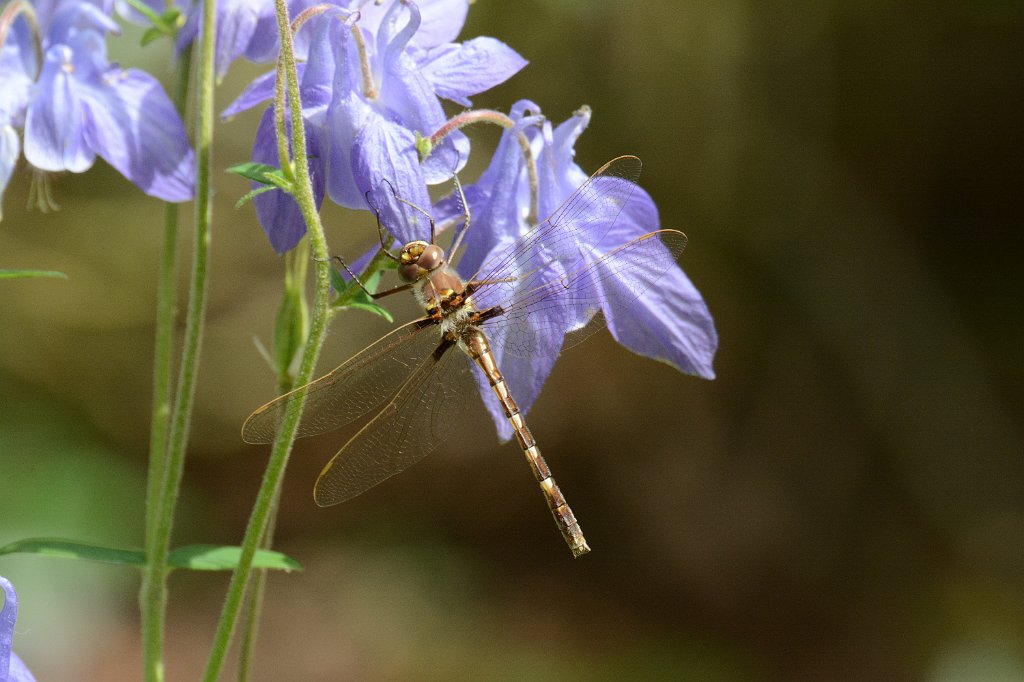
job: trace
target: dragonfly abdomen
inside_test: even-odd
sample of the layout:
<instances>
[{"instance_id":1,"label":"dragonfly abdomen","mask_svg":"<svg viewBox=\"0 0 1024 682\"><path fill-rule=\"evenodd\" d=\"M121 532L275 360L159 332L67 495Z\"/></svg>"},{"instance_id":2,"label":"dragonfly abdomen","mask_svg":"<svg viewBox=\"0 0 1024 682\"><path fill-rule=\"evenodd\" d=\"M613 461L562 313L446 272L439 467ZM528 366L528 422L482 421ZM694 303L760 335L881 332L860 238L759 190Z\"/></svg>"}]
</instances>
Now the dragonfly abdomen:
<instances>
[{"instance_id":1,"label":"dragonfly abdomen","mask_svg":"<svg viewBox=\"0 0 1024 682\"><path fill-rule=\"evenodd\" d=\"M539 485L555 521L575 558L590 551L579 523L565 499L520 412L496 363L485 335L476 329L465 337L466 350L485 374L514 430L518 442Z\"/></svg>"}]
</instances>

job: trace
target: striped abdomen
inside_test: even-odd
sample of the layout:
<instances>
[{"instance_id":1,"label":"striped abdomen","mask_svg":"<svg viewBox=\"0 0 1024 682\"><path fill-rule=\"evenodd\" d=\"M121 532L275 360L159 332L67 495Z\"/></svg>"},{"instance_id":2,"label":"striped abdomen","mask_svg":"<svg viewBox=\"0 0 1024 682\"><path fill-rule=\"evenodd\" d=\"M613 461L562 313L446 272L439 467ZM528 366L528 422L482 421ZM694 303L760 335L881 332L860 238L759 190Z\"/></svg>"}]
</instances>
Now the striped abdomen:
<instances>
[{"instance_id":1,"label":"striped abdomen","mask_svg":"<svg viewBox=\"0 0 1024 682\"><path fill-rule=\"evenodd\" d=\"M497 366L485 335L481 331L473 330L464 339L469 354L483 371L509 419L521 447L539 484L546 501L559 528L574 557L582 556L590 551L579 524L556 483L536 443L508 389L506 382Z\"/></svg>"}]
</instances>

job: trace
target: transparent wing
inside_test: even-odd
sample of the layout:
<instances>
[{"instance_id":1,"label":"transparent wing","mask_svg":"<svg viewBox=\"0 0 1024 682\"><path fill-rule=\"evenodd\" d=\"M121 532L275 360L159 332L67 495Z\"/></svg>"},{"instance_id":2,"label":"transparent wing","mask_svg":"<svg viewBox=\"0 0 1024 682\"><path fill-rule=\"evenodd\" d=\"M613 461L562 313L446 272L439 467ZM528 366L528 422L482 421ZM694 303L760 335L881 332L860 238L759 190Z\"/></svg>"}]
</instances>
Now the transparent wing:
<instances>
[{"instance_id":1,"label":"transparent wing","mask_svg":"<svg viewBox=\"0 0 1024 682\"><path fill-rule=\"evenodd\" d=\"M497 318L493 326L498 327L533 316L542 320L550 318L555 311L599 312L603 305L628 306L658 282L665 271L672 267L687 245L687 237L681 232L674 230L661 230L651 232L619 246L605 254L591 254L583 267L556 280L547 282L533 289L522 291L502 305L503 314Z\"/></svg>"},{"instance_id":2,"label":"transparent wing","mask_svg":"<svg viewBox=\"0 0 1024 682\"><path fill-rule=\"evenodd\" d=\"M634 225L616 226L619 216L635 190L642 165L636 157L625 156L612 160L591 176L549 217L485 264L471 282L474 306L481 310L496 308L502 311L482 324L496 348L526 360L539 353L557 354L565 342L571 346L603 326L603 317L596 314L606 306L628 305L654 285L683 249L687 239L679 232L666 230L637 237ZM566 332L572 333L566 342Z\"/></svg>"},{"instance_id":3,"label":"transparent wing","mask_svg":"<svg viewBox=\"0 0 1024 682\"><path fill-rule=\"evenodd\" d=\"M575 271L583 264L582 256L577 246L582 241L597 244L612 227L635 189L642 167L640 160L633 156L621 156L605 164L574 192L553 214L530 230L502 252L488 260L470 280L481 283L481 292L487 287L487 298L493 297L496 301L514 296L517 291L528 290L552 280L551 271L559 271L563 274Z\"/></svg>"},{"instance_id":4,"label":"transparent wing","mask_svg":"<svg viewBox=\"0 0 1024 682\"><path fill-rule=\"evenodd\" d=\"M314 490L315 502L322 507L337 504L354 497L412 465L434 450L449 434L455 422L461 415L468 396L476 392L471 384L470 361L467 355L454 344L442 343L428 359L410 376L394 398L378 415L346 443L324 468L318 478Z\"/></svg>"},{"instance_id":5,"label":"transparent wing","mask_svg":"<svg viewBox=\"0 0 1024 682\"><path fill-rule=\"evenodd\" d=\"M303 437L327 432L341 427L385 403L437 347L440 339L440 328L430 320L425 318L407 324L391 332L355 355L330 373L266 404L251 414L243 425L242 436L247 443L268 443L273 441L290 398L305 393L306 399L297 435Z\"/></svg>"},{"instance_id":6,"label":"transparent wing","mask_svg":"<svg viewBox=\"0 0 1024 682\"><path fill-rule=\"evenodd\" d=\"M578 344L607 325L603 310L627 310L650 289L657 286L663 274L675 264L688 242L683 232L672 230L659 230L634 239L601 256L594 255L582 268L559 279L523 293L503 307L505 313L481 325L495 343L500 344L505 351L519 357L527 357L541 350L555 352ZM568 332L563 341L559 332ZM577 324L565 326L574 319Z\"/></svg>"}]
</instances>

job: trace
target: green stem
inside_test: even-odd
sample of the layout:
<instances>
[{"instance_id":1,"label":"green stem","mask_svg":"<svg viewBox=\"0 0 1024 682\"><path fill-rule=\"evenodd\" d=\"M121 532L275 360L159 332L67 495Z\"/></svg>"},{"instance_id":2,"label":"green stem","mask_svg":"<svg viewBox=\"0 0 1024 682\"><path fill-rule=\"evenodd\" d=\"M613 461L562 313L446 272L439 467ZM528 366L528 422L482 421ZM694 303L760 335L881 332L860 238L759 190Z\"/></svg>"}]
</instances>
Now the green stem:
<instances>
[{"instance_id":1,"label":"green stem","mask_svg":"<svg viewBox=\"0 0 1024 682\"><path fill-rule=\"evenodd\" d=\"M158 282L150 449L147 477L145 547L150 548L154 542L166 469L167 439L171 408L171 360L174 316L176 303L175 288L177 265L177 250L178 204L168 202L165 206L164 242ZM159 670L162 657L162 634L159 629L161 624L146 597L148 590L144 587L140 594L140 607L142 612L143 640L145 644L144 665L147 679L159 679ZM184 115L191 70L191 52L186 50L179 58L173 101L179 113Z\"/></svg>"},{"instance_id":2,"label":"green stem","mask_svg":"<svg viewBox=\"0 0 1024 682\"><path fill-rule=\"evenodd\" d=\"M203 330L208 280L207 269L212 217L210 170L211 166L214 114L214 41L216 30L215 0L204 0L202 28L200 32L196 132L196 178L195 233L191 279L185 333L167 455L152 541L147 548L147 563L143 586L145 649L145 677L151 682L163 680L164 672L161 654L167 597L166 580L168 571L167 562L174 513L182 477L197 376L198 357Z\"/></svg>"},{"instance_id":3,"label":"green stem","mask_svg":"<svg viewBox=\"0 0 1024 682\"><path fill-rule=\"evenodd\" d=\"M253 578L249 589L246 594L245 613L246 613L239 656L238 682L248 682L251 675L255 649L263 603L267 574L266 569L259 569ZM269 521L263 537L260 541L259 547L263 549L271 546L276 523L276 517L279 505L281 488L278 486L271 508Z\"/></svg>"},{"instance_id":4,"label":"green stem","mask_svg":"<svg viewBox=\"0 0 1024 682\"><path fill-rule=\"evenodd\" d=\"M328 252L317 210L309 175L305 133L291 33L285 0L274 0L281 42L281 58L284 63L291 122L293 164L296 178L294 195L305 220L316 266L315 277L315 293L310 333L302 355L295 385L302 385L311 381L330 318L329 304L330 286ZM271 452L266 471L246 529L238 566L233 573L203 679L207 682L217 681L223 665L251 574L253 556L270 523L271 514L295 437L304 400L303 395L289 402Z\"/></svg>"}]
</instances>

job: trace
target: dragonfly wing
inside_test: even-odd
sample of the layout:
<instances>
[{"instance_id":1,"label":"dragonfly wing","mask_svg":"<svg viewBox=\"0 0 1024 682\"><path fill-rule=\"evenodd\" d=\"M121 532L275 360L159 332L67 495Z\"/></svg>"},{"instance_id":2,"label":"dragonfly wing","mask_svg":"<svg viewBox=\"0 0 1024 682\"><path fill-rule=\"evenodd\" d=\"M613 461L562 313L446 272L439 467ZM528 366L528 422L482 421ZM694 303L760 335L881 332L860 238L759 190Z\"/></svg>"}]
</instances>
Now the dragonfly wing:
<instances>
[{"instance_id":1,"label":"dragonfly wing","mask_svg":"<svg viewBox=\"0 0 1024 682\"><path fill-rule=\"evenodd\" d=\"M584 264L583 255L578 247L582 243L598 244L613 227L636 188L641 169L641 162L637 157L623 156L610 161L597 171L584 183L551 215L487 261L470 280L481 284L476 298L480 308L489 307L578 269Z\"/></svg>"},{"instance_id":2,"label":"dragonfly wing","mask_svg":"<svg viewBox=\"0 0 1024 682\"><path fill-rule=\"evenodd\" d=\"M301 437L324 433L341 427L383 404L395 394L409 375L427 359L438 345L441 330L431 319L424 318L405 325L391 332L355 355L327 375L294 390L264 405L251 414L243 425L242 436L247 443L268 443L273 441L291 399L305 395L305 403L297 434Z\"/></svg>"},{"instance_id":3,"label":"dragonfly wing","mask_svg":"<svg viewBox=\"0 0 1024 682\"><path fill-rule=\"evenodd\" d=\"M563 347L571 347L606 325L602 310L626 310L649 289L656 286L665 272L674 265L688 242L684 234L674 230L660 230L643 235L602 254L593 249L581 248L583 265L578 269L532 289L519 291L515 297L501 305L503 313L482 323L481 327L502 351L521 358L529 358L543 352L556 353Z\"/></svg>"},{"instance_id":4,"label":"dragonfly wing","mask_svg":"<svg viewBox=\"0 0 1024 682\"><path fill-rule=\"evenodd\" d=\"M414 464L435 449L448 435L454 423L462 413L462 408L472 388L466 389L470 376L468 356L453 343L442 341L425 361L411 374L393 399L331 459L319 475L314 490L315 501L322 507L337 504L354 497Z\"/></svg>"}]
</instances>

